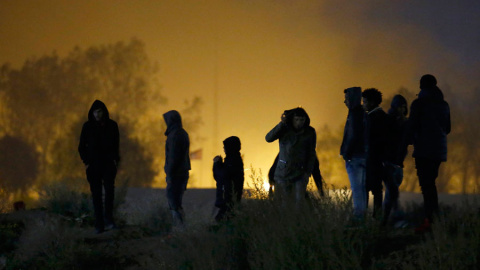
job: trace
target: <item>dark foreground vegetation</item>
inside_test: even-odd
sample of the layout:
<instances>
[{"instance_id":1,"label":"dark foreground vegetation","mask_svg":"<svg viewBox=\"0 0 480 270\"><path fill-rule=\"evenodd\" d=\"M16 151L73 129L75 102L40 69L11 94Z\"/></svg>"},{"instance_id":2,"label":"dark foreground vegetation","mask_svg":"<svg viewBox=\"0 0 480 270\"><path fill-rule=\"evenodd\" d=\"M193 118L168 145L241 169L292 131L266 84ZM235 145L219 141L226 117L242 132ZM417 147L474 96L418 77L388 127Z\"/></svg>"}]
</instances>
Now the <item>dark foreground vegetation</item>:
<instances>
[{"instance_id":1,"label":"dark foreground vegetation","mask_svg":"<svg viewBox=\"0 0 480 270\"><path fill-rule=\"evenodd\" d=\"M210 220L208 214L202 213L203 217L190 214L186 228L182 230L172 227L169 213L162 199L133 207L128 212L122 203L126 189L118 188L117 216L119 228L99 235L94 234L92 223L90 197L80 192L57 185L45 189L41 209L0 214L0 269L478 269L480 265L480 226L479 203L465 202L460 206L443 206L441 216L433 226L431 233L415 234L413 228L421 221L422 209L417 205L411 204L406 207L404 221L401 226L394 222L383 228L377 220L367 219L363 224L351 221L351 202L347 189L331 192L326 198L319 198L311 194L307 207L299 211L278 207L261 189L253 187L251 194L236 211L235 216L225 223L217 224Z\"/></svg>"}]
</instances>

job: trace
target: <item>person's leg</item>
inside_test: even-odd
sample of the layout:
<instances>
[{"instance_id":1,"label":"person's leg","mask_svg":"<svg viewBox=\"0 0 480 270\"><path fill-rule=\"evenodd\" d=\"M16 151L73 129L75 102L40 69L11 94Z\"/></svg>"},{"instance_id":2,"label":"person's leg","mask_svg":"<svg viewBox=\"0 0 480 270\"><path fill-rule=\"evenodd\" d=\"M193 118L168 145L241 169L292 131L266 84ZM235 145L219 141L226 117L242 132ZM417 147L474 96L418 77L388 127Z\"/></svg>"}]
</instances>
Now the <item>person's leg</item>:
<instances>
[{"instance_id":1,"label":"person's leg","mask_svg":"<svg viewBox=\"0 0 480 270\"><path fill-rule=\"evenodd\" d=\"M105 192L105 220L106 226L110 227L114 227L113 208L114 203L115 187L115 179L117 171L117 170L114 164L112 164L112 165L105 169L103 177L103 184Z\"/></svg>"},{"instance_id":2,"label":"person's leg","mask_svg":"<svg viewBox=\"0 0 480 270\"><path fill-rule=\"evenodd\" d=\"M349 178L351 186L353 203L353 212L355 217L359 218L363 218L366 210L367 198L367 193L365 185L365 170L366 166L365 159L355 158L349 161L346 161L346 168Z\"/></svg>"},{"instance_id":3,"label":"person's leg","mask_svg":"<svg viewBox=\"0 0 480 270\"><path fill-rule=\"evenodd\" d=\"M291 203L292 199L292 186L290 182L289 181L285 181L277 180L275 183L275 194L274 199L281 203L282 206L285 207Z\"/></svg>"},{"instance_id":4,"label":"person's leg","mask_svg":"<svg viewBox=\"0 0 480 270\"><path fill-rule=\"evenodd\" d=\"M389 218L391 211L394 206L395 202L399 201L398 200L398 186L395 177L395 172L396 170L394 165L392 164L387 164L385 167L385 178L384 178L386 190L385 192L384 209L383 224L386 224Z\"/></svg>"},{"instance_id":5,"label":"person's leg","mask_svg":"<svg viewBox=\"0 0 480 270\"><path fill-rule=\"evenodd\" d=\"M425 216L428 219L430 223L433 221L433 215L438 213L438 195L436 186L435 181L438 175L438 170L440 165L440 161L433 160L421 158L416 158L415 162L417 170L417 175L419 179L419 183L421 187L424 200Z\"/></svg>"},{"instance_id":6,"label":"person's leg","mask_svg":"<svg viewBox=\"0 0 480 270\"><path fill-rule=\"evenodd\" d=\"M297 209L301 209L303 207L305 200L306 190L309 178L306 179L302 178L295 181L293 186L295 195L295 204L297 208Z\"/></svg>"},{"instance_id":7,"label":"person's leg","mask_svg":"<svg viewBox=\"0 0 480 270\"><path fill-rule=\"evenodd\" d=\"M171 212L174 226L180 226L184 223L183 222L181 215L178 210L179 210L179 206L178 195L180 187L177 177L167 176L167 185L166 192L169 208Z\"/></svg>"},{"instance_id":8,"label":"person's leg","mask_svg":"<svg viewBox=\"0 0 480 270\"><path fill-rule=\"evenodd\" d=\"M87 179L89 183L92 196L93 206L94 207L95 225L97 232L102 232L104 229L103 200L102 202L102 184L101 173L98 167L94 167L93 165L90 165L87 170Z\"/></svg>"},{"instance_id":9,"label":"person's leg","mask_svg":"<svg viewBox=\"0 0 480 270\"><path fill-rule=\"evenodd\" d=\"M371 191L373 196L373 217L378 217L381 215L382 209L383 191L382 180L384 176L383 166L381 161L375 158L367 159L366 168L366 187L367 191ZM367 206L368 204L368 198L367 200Z\"/></svg>"},{"instance_id":10,"label":"person's leg","mask_svg":"<svg viewBox=\"0 0 480 270\"><path fill-rule=\"evenodd\" d=\"M216 181L216 195L215 206L219 208L220 208L225 204L224 195L224 185L223 183L220 179Z\"/></svg>"},{"instance_id":11,"label":"person's leg","mask_svg":"<svg viewBox=\"0 0 480 270\"><path fill-rule=\"evenodd\" d=\"M392 207L393 211L396 213L395 216L400 211L399 198L400 193L399 192L399 187L401 186L403 179L403 168L402 168L398 166L397 168L396 166L393 175L393 179L394 183L396 186L396 190L398 191L396 199L392 201Z\"/></svg>"},{"instance_id":12,"label":"person's leg","mask_svg":"<svg viewBox=\"0 0 480 270\"><path fill-rule=\"evenodd\" d=\"M182 226L184 221L184 213L183 209L182 204L183 195L187 185L188 181L188 174L184 175L177 176L177 175L169 177L167 175L167 196L169 207L171 211L174 222L174 224Z\"/></svg>"},{"instance_id":13,"label":"person's leg","mask_svg":"<svg viewBox=\"0 0 480 270\"><path fill-rule=\"evenodd\" d=\"M238 180L234 180L233 187L234 185L234 198L237 203L240 203L243 194L244 182L242 179L236 179Z\"/></svg>"}]
</instances>

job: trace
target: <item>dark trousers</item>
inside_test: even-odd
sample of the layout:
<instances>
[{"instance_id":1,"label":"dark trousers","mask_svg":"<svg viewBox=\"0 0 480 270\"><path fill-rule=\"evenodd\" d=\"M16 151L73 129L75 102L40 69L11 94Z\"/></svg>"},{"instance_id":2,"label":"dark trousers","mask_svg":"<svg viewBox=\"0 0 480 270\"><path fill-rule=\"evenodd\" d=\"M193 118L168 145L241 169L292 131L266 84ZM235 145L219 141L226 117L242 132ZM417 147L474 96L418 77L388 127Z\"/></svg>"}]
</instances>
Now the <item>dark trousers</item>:
<instances>
[{"instance_id":1,"label":"dark trousers","mask_svg":"<svg viewBox=\"0 0 480 270\"><path fill-rule=\"evenodd\" d=\"M188 172L181 175L177 175L167 176L166 181L167 179L167 184L166 193L170 210L178 211L183 209L182 205L183 195L186 189L189 176Z\"/></svg>"},{"instance_id":2,"label":"dark trousers","mask_svg":"<svg viewBox=\"0 0 480 270\"><path fill-rule=\"evenodd\" d=\"M377 216L381 214L382 210L383 192L383 187L382 183L384 180L385 172L381 160L373 159L367 159L366 168L366 179L367 201L368 206L368 192L371 191L373 195L373 201L374 199L373 205L374 207L373 212L373 216Z\"/></svg>"},{"instance_id":3,"label":"dark trousers","mask_svg":"<svg viewBox=\"0 0 480 270\"><path fill-rule=\"evenodd\" d=\"M98 229L103 229L106 221L107 224L113 224L114 220L113 219L114 188L115 179L117 171L116 166L113 164L105 165L90 165L87 169L87 179L89 183L93 201L95 220L95 227ZM103 204L103 188L105 191L105 199Z\"/></svg>"},{"instance_id":4,"label":"dark trousers","mask_svg":"<svg viewBox=\"0 0 480 270\"><path fill-rule=\"evenodd\" d=\"M384 206L384 223L386 224L393 208L394 216L397 211L398 214L399 206L399 186L401 185L403 178L403 168L397 165L391 163L386 161L384 168L385 172L385 181L384 181L386 189L385 193Z\"/></svg>"},{"instance_id":5,"label":"dark trousers","mask_svg":"<svg viewBox=\"0 0 480 270\"><path fill-rule=\"evenodd\" d=\"M433 221L433 215L438 213L438 195L435 181L438 176L439 167L442 161L438 160L434 160L426 158L415 158L415 163L417 171L417 175L419 179L419 183L421 187L424 200L425 217L431 222Z\"/></svg>"}]
</instances>

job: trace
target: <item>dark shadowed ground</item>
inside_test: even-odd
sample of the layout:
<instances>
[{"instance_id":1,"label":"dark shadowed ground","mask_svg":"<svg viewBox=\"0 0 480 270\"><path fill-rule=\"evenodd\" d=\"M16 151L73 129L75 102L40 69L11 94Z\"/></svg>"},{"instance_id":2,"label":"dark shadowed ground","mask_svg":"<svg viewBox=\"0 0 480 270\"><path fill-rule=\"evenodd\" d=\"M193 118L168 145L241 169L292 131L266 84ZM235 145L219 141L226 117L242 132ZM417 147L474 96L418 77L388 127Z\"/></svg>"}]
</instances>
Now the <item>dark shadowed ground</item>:
<instances>
[{"instance_id":1,"label":"dark shadowed ground","mask_svg":"<svg viewBox=\"0 0 480 270\"><path fill-rule=\"evenodd\" d=\"M215 189L189 189L185 192L184 199L184 208L187 215L202 219L210 219L214 210L215 193ZM125 209L128 212L133 211L138 208L132 206L140 204L143 205L148 203L150 201L163 201L166 207L167 203L164 189L142 188L129 188L126 196ZM446 205L454 205L459 206L466 201L470 202L479 201L480 199L480 195L443 194L439 194L439 203ZM411 204L419 204L423 203L422 194L410 192L401 192L400 195L401 206L407 206ZM373 199L370 195L369 204L370 202L370 209Z\"/></svg>"}]
</instances>

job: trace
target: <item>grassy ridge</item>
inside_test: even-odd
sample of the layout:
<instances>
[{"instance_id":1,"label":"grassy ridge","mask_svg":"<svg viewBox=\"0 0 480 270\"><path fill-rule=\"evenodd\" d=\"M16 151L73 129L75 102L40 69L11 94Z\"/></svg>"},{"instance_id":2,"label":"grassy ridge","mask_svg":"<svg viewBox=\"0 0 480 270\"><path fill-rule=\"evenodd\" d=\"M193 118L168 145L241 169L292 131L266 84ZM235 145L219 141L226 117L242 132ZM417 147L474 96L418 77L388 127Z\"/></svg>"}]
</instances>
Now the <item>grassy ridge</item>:
<instances>
[{"instance_id":1,"label":"grassy ridge","mask_svg":"<svg viewBox=\"0 0 480 270\"><path fill-rule=\"evenodd\" d=\"M260 186L260 179L253 170L252 177L254 183L249 197L236 207L233 218L221 224L190 214L186 228L182 231L172 227L169 212L162 200L153 200L128 213L122 212L122 205L117 206L120 229L96 236L93 232L89 196L79 191L54 186L44 193L44 209L26 211L0 215L1 240L0 268L11 269L476 269L480 268L480 223L479 204L466 202L459 206L441 206L442 214L433 226L432 232L420 235L414 234L413 227L420 221L422 210L418 205L411 204L405 210L405 218L409 225L405 228L383 227L374 219L367 218L365 222L360 223L351 221L351 197L346 189L328 192L328 196L321 198L310 194L308 202L301 208L280 206L266 194ZM121 203L126 192L119 187L117 198Z\"/></svg>"}]
</instances>

